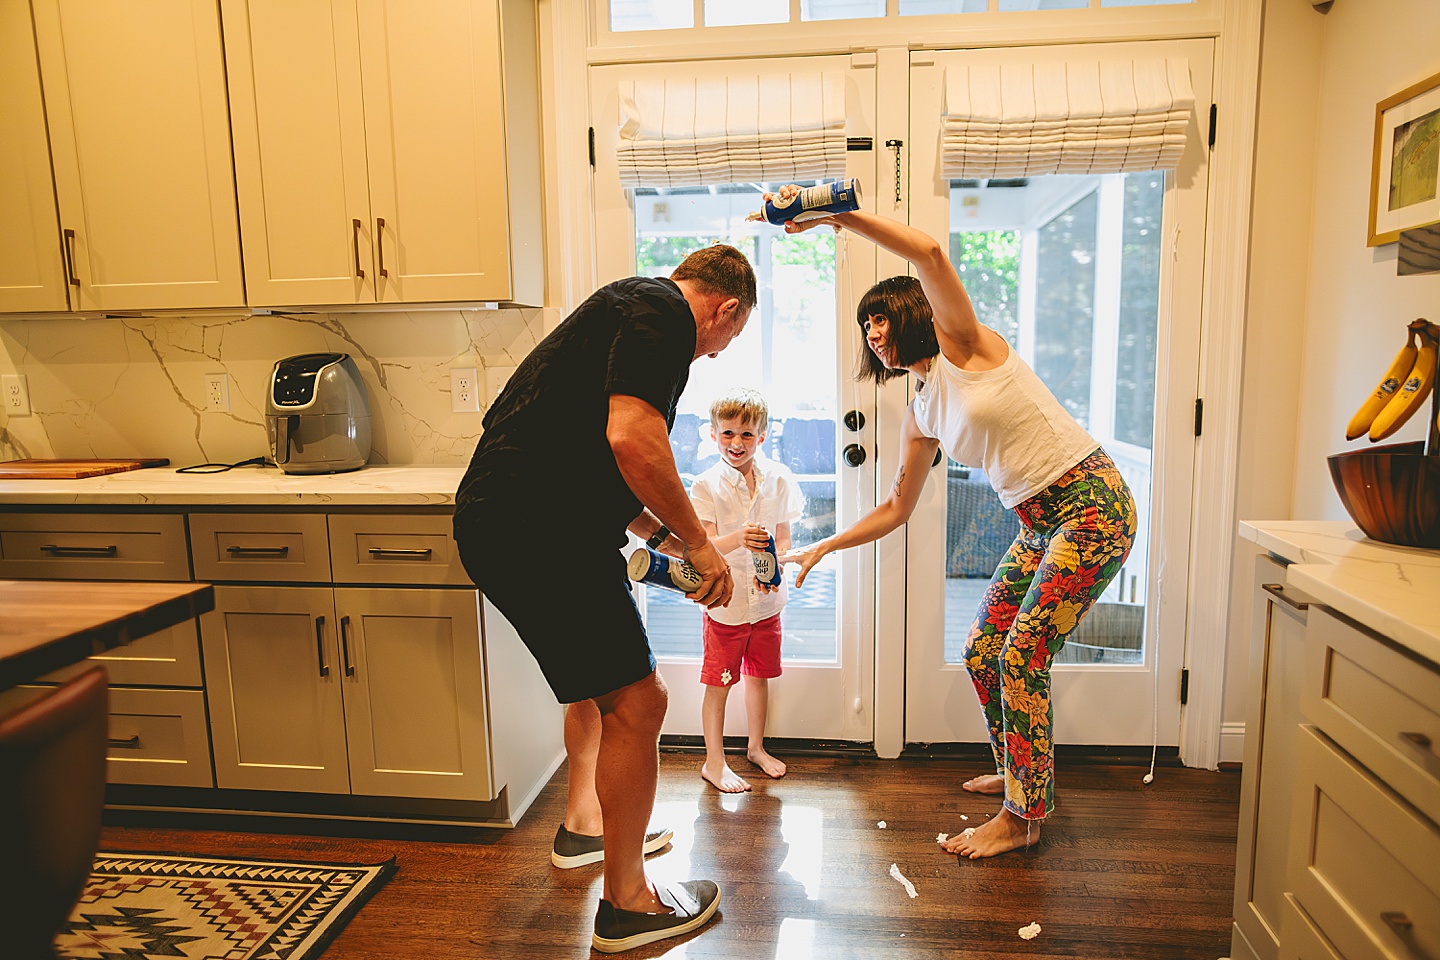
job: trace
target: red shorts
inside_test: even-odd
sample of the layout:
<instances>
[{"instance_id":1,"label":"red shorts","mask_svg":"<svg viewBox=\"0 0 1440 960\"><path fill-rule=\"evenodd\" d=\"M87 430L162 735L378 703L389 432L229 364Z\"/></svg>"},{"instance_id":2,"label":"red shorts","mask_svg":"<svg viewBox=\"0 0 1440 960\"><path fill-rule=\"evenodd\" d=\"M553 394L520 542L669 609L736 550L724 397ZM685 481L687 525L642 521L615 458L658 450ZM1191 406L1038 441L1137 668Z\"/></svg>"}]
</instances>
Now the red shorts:
<instances>
[{"instance_id":1,"label":"red shorts","mask_svg":"<svg viewBox=\"0 0 1440 960\"><path fill-rule=\"evenodd\" d=\"M702 625L703 661L700 676L701 683L712 686L728 686L736 682L741 675L765 679L777 677L781 675L781 615L777 614L753 624L727 625L715 621L705 612Z\"/></svg>"}]
</instances>

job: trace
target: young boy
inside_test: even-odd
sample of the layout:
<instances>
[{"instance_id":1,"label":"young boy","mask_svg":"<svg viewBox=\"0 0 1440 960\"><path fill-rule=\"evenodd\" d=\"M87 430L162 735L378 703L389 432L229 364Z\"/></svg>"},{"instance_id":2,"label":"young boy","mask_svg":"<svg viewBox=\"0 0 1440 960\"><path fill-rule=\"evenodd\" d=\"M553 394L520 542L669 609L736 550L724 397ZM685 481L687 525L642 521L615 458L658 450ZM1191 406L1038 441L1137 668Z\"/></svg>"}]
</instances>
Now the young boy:
<instances>
[{"instance_id":1,"label":"young boy","mask_svg":"<svg viewBox=\"0 0 1440 960\"><path fill-rule=\"evenodd\" d=\"M773 588L757 581L751 553L765 551L768 537L773 534L777 554L790 549L790 523L802 516L804 496L786 467L757 455L768 430L768 409L761 395L750 389L737 389L715 400L710 409L711 433L721 459L694 481L689 495L707 534L732 568L735 590L729 605L703 611L703 662L700 678L706 688L701 710L706 752L700 775L722 792L735 793L751 790L750 784L730 769L724 755L723 730L729 686L745 676L748 730L747 758L771 778L783 777L787 766L764 750L763 739L768 707L768 679L781 675L781 611L786 601L785 583Z\"/></svg>"}]
</instances>

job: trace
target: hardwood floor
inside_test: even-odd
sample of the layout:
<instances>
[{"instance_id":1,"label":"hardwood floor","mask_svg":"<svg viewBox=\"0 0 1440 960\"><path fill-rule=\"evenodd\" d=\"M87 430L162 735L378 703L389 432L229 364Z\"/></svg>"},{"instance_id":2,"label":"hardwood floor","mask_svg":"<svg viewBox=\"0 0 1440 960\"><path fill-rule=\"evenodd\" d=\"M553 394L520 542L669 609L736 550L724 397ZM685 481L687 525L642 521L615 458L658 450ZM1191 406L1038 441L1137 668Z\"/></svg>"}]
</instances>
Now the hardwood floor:
<instances>
[{"instance_id":1,"label":"hardwood floor","mask_svg":"<svg viewBox=\"0 0 1440 960\"><path fill-rule=\"evenodd\" d=\"M1149 787L1141 783L1145 767L1061 762L1056 812L1036 849L987 861L961 861L938 848L935 835L977 825L999 807L996 801L960 792L958 783L978 770L975 760L788 757L789 776L771 782L739 756L730 763L756 787L749 795L721 796L698 777L698 755L667 752L662 757L656 820L675 829L673 845L650 859L649 872L657 881L709 876L722 886L721 916L694 935L625 953L623 957L747 960L928 960L932 958L1216 958L1228 955L1240 775L1162 767ZM315 824L227 819L224 830L108 825L101 849L365 862L396 856L400 870L350 922L325 953L326 960L507 960L587 957L601 874L599 864L566 871L552 868L547 858L556 825L563 815L563 768L515 830L424 830L366 825L345 837L258 831L316 831ZM919 894L912 900L889 872L893 862ZM1017 931L1035 921L1043 928L1038 938L1023 941Z\"/></svg>"}]
</instances>

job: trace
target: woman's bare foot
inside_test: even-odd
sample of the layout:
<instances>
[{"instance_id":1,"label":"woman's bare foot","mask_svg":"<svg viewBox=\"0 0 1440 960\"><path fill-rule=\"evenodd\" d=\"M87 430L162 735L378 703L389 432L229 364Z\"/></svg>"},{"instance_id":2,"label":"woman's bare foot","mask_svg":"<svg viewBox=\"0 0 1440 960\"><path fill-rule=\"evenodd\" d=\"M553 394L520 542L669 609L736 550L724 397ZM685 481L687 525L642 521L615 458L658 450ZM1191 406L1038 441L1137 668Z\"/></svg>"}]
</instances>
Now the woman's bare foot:
<instances>
[{"instance_id":1,"label":"woman's bare foot","mask_svg":"<svg viewBox=\"0 0 1440 960\"><path fill-rule=\"evenodd\" d=\"M701 767L701 776L708 782L724 793L739 793L751 790L751 785L732 771L726 763L721 762L719 771L714 770L712 765L708 762Z\"/></svg>"},{"instance_id":2,"label":"woman's bare foot","mask_svg":"<svg viewBox=\"0 0 1440 960\"><path fill-rule=\"evenodd\" d=\"M987 858L1018 849L1023 849L1038 843L1041 830L1039 821L1027 821L1003 808L996 816L978 828L968 828L960 834L943 842L941 846L948 852L972 859Z\"/></svg>"},{"instance_id":3,"label":"woman's bare foot","mask_svg":"<svg viewBox=\"0 0 1440 960\"><path fill-rule=\"evenodd\" d=\"M783 777L787 771L785 763L772 756L761 747L749 747L747 751L747 758L769 776L777 779Z\"/></svg>"},{"instance_id":4,"label":"woman's bare foot","mask_svg":"<svg viewBox=\"0 0 1440 960\"><path fill-rule=\"evenodd\" d=\"M962 783L962 789L968 792L990 795L1002 795L1004 791L1004 777L997 774L978 776Z\"/></svg>"}]
</instances>

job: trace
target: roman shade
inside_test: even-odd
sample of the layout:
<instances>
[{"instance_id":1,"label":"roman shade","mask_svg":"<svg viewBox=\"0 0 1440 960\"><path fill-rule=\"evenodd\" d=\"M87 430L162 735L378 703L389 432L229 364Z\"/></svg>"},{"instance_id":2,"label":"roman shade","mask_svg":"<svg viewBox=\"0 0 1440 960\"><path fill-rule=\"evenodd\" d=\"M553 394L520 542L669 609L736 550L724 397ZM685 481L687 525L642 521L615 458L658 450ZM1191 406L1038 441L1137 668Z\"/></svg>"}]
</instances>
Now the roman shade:
<instances>
[{"instance_id":1,"label":"roman shade","mask_svg":"<svg viewBox=\"0 0 1440 960\"><path fill-rule=\"evenodd\" d=\"M946 68L941 150L942 172L946 178L1008 178L1052 173L1094 174L1173 169L1180 163L1195 102L1186 59L1172 59L961 65Z\"/></svg>"},{"instance_id":2,"label":"roman shade","mask_svg":"<svg viewBox=\"0 0 1440 960\"><path fill-rule=\"evenodd\" d=\"M623 187L675 187L760 181L781 183L844 177L846 158L844 83L842 75L815 73L626 81L619 90L621 118L617 156L620 182Z\"/></svg>"}]
</instances>

